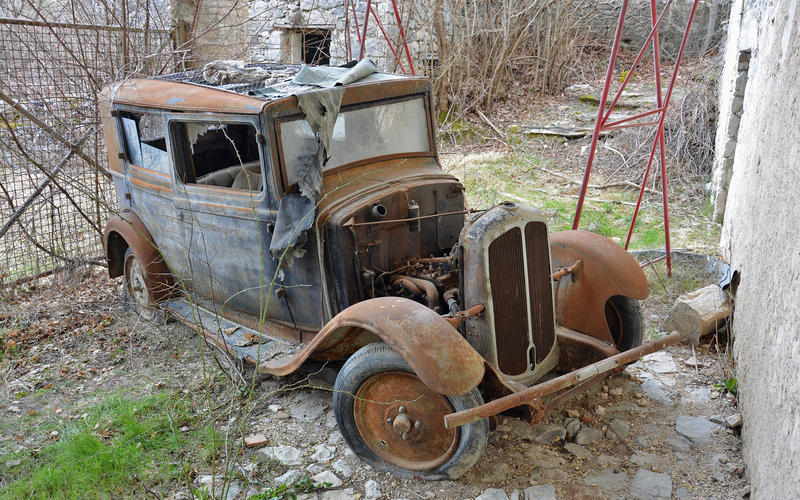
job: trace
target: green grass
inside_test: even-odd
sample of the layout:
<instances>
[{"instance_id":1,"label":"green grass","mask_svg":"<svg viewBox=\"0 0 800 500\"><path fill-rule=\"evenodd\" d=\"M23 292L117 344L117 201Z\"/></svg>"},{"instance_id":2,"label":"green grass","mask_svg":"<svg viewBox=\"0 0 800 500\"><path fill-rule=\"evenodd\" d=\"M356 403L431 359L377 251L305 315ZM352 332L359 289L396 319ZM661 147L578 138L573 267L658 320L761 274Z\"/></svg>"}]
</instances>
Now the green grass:
<instances>
[{"instance_id":1,"label":"green grass","mask_svg":"<svg viewBox=\"0 0 800 500\"><path fill-rule=\"evenodd\" d=\"M88 412L88 417L73 425L60 428L60 440L46 446L37 453L19 453L3 456L0 463L21 459L21 464L2 471L3 483L0 493L1 498L130 498L147 496L145 488L158 491L159 485L179 481L192 464L211 460L211 449L218 437L211 426L203 425L194 417L191 402L173 394L160 393L134 401L118 395L109 397L99 406ZM178 429L186 425L192 429L184 433Z\"/></svg>"}]
</instances>

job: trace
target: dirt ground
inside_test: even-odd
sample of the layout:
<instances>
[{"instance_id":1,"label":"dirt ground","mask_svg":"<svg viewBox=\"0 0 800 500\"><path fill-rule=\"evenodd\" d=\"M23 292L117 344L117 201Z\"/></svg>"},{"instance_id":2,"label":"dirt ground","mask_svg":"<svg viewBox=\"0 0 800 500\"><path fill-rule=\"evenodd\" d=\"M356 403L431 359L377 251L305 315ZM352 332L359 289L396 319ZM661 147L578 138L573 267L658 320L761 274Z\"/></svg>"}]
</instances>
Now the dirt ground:
<instances>
[{"instance_id":1,"label":"dirt ground","mask_svg":"<svg viewBox=\"0 0 800 500\"><path fill-rule=\"evenodd\" d=\"M330 389L321 374L260 380L242 434L234 411L224 411L235 406L241 384L223 374L233 372L220 353L204 347L194 332L174 321L162 326L143 324L123 309L119 297L119 284L97 271L41 284L39 288L5 298L0 318L7 332L5 343L16 342L17 355L2 362L0 454L5 455L23 450L37 451L60 438L52 432L80 418L111 393L123 393L132 398L160 391L174 391L191 399L203 414L206 396L219 411L215 427L228 440L263 432L268 446L248 451L230 462L228 498L244 497L291 478L331 471L342 482L319 494L321 498L372 498L376 482L382 498L475 498L483 493L494 495L501 488L509 496L536 485L559 498L588 498L592 497L649 498L632 484L640 469L667 475L672 498L736 498L746 485L737 430L726 428L724 418L736 413L735 400L713 387L721 379L724 357L713 343L697 347L698 370L685 363L693 354L688 347L674 347L627 368L623 373L568 401L545 421L562 427L572 414L585 429L598 429L593 440L581 447L564 440L540 444L530 426L516 419L502 417L479 464L457 481L426 482L400 479L371 469L352 455L341 438L332 415ZM658 323L665 307L682 289L683 276L674 276L669 287L645 303L646 320ZM687 440L675 429L678 416L700 417L723 424L710 426L708 436ZM300 451L294 466L267 459L265 451L275 446L289 446ZM177 482L159 485L158 497L187 498L187 486ZM196 484L211 477L211 465L198 463L192 475ZM642 382L661 390L644 391Z\"/></svg>"}]
</instances>

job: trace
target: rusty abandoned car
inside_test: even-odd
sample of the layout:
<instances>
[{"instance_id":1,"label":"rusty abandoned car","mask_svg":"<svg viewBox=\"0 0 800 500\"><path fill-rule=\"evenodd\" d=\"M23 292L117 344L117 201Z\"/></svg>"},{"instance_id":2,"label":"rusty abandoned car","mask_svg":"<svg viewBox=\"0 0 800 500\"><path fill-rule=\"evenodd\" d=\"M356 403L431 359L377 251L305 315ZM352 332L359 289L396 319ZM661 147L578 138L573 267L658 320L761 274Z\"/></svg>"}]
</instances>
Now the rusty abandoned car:
<instances>
[{"instance_id":1,"label":"rusty abandoned car","mask_svg":"<svg viewBox=\"0 0 800 500\"><path fill-rule=\"evenodd\" d=\"M465 208L464 187L441 168L436 147L430 82L426 79L377 73L369 60L347 67L296 67L273 64L250 65L260 76L257 82L211 78L202 70L126 81L104 89L105 134L120 212L108 222L104 235L110 276L122 276L125 299L146 320L165 313L191 326L220 349L255 366L258 373L282 376L296 371L305 361L343 361L334 385L333 404L338 428L355 454L370 465L406 477L432 479L457 478L478 461L486 445L491 420L503 411L536 423L563 398L564 389L580 390L637 358L680 340L678 332L642 346L642 313L637 301L648 296L648 283L637 262L614 241L586 231L549 232L544 217L533 208L506 202L482 211ZM567 373L533 385L554 370Z\"/></svg>"}]
</instances>

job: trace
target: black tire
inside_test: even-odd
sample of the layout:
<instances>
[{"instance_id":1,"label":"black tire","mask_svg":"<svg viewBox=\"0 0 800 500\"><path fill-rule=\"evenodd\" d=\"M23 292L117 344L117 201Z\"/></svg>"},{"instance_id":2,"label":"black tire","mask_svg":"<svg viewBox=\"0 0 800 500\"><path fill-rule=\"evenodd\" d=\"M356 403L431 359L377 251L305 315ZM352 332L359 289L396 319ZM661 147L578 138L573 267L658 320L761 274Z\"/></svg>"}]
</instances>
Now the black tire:
<instances>
[{"instance_id":1,"label":"black tire","mask_svg":"<svg viewBox=\"0 0 800 500\"><path fill-rule=\"evenodd\" d=\"M147 277L140 259L130 247L126 249L123 259L123 271L122 300L124 308L135 313L141 320L158 324L166 322L164 313L157 308L153 302L146 284Z\"/></svg>"},{"instance_id":2,"label":"black tire","mask_svg":"<svg viewBox=\"0 0 800 500\"><path fill-rule=\"evenodd\" d=\"M643 338L644 323L642 310L639 301L628 297L618 295L610 298L607 302L605 308L605 315L613 338L617 348L622 352L641 345Z\"/></svg>"},{"instance_id":3,"label":"black tire","mask_svg":"<svg viewBox=\"0 0 800 500\"><path fill-rule=\"evenodd\" d=\"M359 458L374 468L406 478L418 478L428 480L455 479L461 476L475 464L483 454L488 440L489 425L487 418L459 427L447 453L441 455L446 460L439 465L423 470L416 468L410 469L388 462L376 454L365 441L356 423L356 396L366 381L381 377L400 375L404 378L419 380L404 359L383 342L366 345L348 359L339 373L334 387L333 406L338 427L348 445ZM480 392L476 388L461 396L435 395L440 401L445 399L454 412L464 410L484 404ZM424 449L429 442L420 430L417 448ZM389 409L389 404L359 399L358 405L373 404ZM430 407L422 404L427 396L420 396L415 402L423 409ZM429 424L420 422L420 429L424 429ZM414 446L415 437L411 435L410 446ZM414 408L409 408L407 413L411 416ZM416 432L417 426L408 432ZM401 414L404 407L399 406ZM380 441L385 447L387 442Z\"/></svg>"}]
</instances>

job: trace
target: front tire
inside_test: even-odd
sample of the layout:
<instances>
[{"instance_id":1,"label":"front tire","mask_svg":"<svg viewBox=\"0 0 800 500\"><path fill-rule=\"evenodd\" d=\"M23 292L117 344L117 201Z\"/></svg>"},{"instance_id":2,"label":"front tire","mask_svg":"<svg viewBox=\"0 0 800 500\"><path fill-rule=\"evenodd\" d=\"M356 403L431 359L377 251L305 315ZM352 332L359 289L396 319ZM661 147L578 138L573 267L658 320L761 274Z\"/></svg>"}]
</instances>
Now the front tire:
<instances>
[{"instance_id":1,"label":"front tire","mask_svg":"<svg viewBox=\"0 0 800 500\"><path fill-rule=\"evenodd\" d=\"M612 337L617 348L622 352L641 345L643 337L644 323L642 309L639 301L628 297L618 295L610 298L607 302L605 308L605 313L606 317Z\"/></svg>"},{"instance_id":2,"label":"front tire","mask_svg":"<svg viewBox=\"0 0 800 500\"><path fill-rule=\"evenodd\" d=\"M477 388L461 396L447 396L439 394L424 385L401 356L383 342L366 345L358 351L345 363L336 380L333 399L334 412L338 427L348 445L360 459L377 469L395 474L401 477L432 480L457 478L471 468L482 455L487 444L489 427L487 418L452 430L444 427L444 415L482 405L483 400Z\"/></svg>"}]
</instances>

